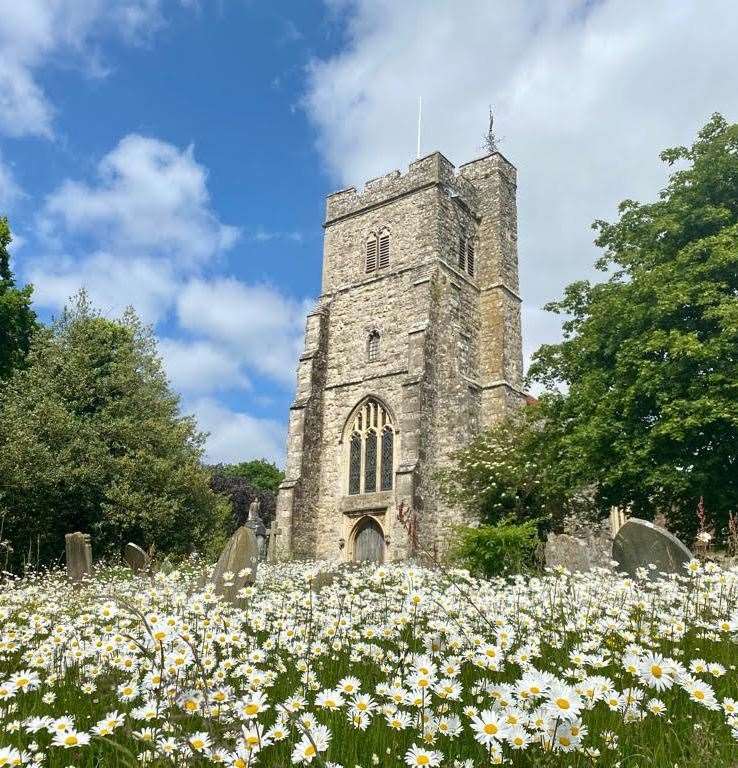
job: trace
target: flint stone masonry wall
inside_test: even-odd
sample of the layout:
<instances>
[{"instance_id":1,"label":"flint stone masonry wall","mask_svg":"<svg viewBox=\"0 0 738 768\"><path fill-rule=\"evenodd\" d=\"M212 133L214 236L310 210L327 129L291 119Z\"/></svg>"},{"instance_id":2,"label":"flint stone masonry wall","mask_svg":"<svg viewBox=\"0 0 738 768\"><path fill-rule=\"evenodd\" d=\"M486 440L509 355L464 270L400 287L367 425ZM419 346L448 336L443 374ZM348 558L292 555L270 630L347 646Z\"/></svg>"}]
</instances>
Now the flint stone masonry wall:
<instances>
[{"instance_id":1,"label":"flint stone masonry wall","mask_svg":"<svg viewBox=\"0 0 738 768\"><path fill-rule=\"evenodd\" d=\"M297 394L290 415L286 476L277 503L281 555L350 559L357 522L367 515L376 519L385 534L387 560L401 559L409 555L409 539L396 518L396 506L403 500L417 512L419 544L441 554L450 542L452 527L464 521L460 510L446 507L437 496L435 475L477 432L521 405L522 357L516 251L515 170L500 154L492 154L458 169L438 152L412 163L405 175L396 171L367 183L362 193L346 189L327 198L322 294L306 325L305 350L299 362ZM349 497L346 424L354 409L368 396L382 401L395 425L394 490ZM366 238L386 227L391 233L390 267L367 275L365 269ZM471 277L458 267L458 241L463 232L475 237L476 271ZM367 362L367 338L374 329L380 333L380 356L376 362Z\"/></svg>"}]
</instances>

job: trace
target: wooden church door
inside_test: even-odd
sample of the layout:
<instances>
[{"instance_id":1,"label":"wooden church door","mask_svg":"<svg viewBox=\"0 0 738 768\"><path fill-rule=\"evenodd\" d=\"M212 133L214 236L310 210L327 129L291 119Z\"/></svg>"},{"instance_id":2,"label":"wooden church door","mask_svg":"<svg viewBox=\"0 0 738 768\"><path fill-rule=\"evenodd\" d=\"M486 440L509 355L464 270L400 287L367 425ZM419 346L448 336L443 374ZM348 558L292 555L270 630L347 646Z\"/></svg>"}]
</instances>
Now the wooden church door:
<instances>
[{"instance_id":1,"label":"wooden church door","mask_svg":"<svg viewBox=\"0 0 738 768\"><path fill-rule=\"evenodd\" d=\"M384 563L384 537L380 525L372 518L367 517L360 524L355 537L354 550L354 560L357 562L365 562Z\"/></svg>"}]
</instances>

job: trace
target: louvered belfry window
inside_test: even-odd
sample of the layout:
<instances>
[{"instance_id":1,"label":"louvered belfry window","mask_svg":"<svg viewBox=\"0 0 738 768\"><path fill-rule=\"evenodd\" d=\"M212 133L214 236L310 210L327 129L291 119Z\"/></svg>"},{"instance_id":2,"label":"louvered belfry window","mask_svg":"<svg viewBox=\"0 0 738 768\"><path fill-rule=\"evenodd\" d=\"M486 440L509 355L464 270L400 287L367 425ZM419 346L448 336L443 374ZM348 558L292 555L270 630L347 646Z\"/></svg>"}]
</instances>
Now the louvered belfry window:
<instances>
[{"instance_id":1,"label":"louvered belfry window","mask_svg":"<svg viewBox=\"0 0 738 768\"><path fill-rule=\"evenodd\" d=\"M357 408L347 427L350 435L348 451L348 494L353 495L391 490L394 482L394 427L388 413L382 404L373 398L368 398Z\"/></svg>"},{"instance_id":2,"label":"louvered belfry window","mask_svg":"<svg viewBox=\"0 0 738 768\"><path fill-rule=\"evenodd\" d=\"M366 243L366 273L370 273L376 271L377 267L377 250L378 242L376 236L371 236Z\"/></svg>"},{"instance_id":3,"label":"louvered belfry window","mask_svg":"<svg viewBox=\"0 0 738 768\"><path fill-rule=\"evenodd\" d=\"M466 270L470 276L474 277L475 265L475 261L474 242L472 237L469 237L467 241L466 254Z\"/></svg>"},{"instance_id":4,"label":"louvered belfry window","mask_svg":"<svg viewBox=\"0 0 738 768\"><path fill-rule=\"evenodd\" d=\"M459 238L458 249L458 265L461 270L466 271L466 236L462 234Z\"/></svg>"},{"instance_id":5,"label":"louvered belfry window","mask_svg":"<svg viewBox=\"0 0 738 768\"><path fill-rule=\"evenodd\" d=\"M383 269L388 267L390 263L390 235L388 231L384 230L379 237L379 268Z\"/></svg>"}]
</instances>

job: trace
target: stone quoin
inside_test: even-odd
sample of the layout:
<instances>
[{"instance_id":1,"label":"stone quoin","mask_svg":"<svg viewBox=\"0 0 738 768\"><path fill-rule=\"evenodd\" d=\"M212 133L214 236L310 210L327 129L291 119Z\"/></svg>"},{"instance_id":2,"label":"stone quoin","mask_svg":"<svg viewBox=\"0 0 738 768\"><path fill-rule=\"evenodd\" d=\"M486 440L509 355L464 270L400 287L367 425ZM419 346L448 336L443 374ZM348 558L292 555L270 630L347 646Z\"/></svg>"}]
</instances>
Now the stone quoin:
<instances>
[{"instance_id":1,"label":"stone quoin","mask_svg":"<svg viewBox=\"0 0 738 768\"><path fill-rule=\"evenodd\" d=\"M414 512L418 547L442 554L456 524L472 522L466 513L448 506L437 495L434 478L455 451L467 445L475 435L524 403L517 248L516 169L497 151L457 168L437 151L412 163L406 173L394 172L368 182L362 192L346 188L327 197L321 296L307 318L304 351L298 363L296 398L290 411L285 479L278 495L279 555L347 560L395 561L410 556L410 540L397 515L397 506L404 501Z\"/></svg>"}]
</instances>

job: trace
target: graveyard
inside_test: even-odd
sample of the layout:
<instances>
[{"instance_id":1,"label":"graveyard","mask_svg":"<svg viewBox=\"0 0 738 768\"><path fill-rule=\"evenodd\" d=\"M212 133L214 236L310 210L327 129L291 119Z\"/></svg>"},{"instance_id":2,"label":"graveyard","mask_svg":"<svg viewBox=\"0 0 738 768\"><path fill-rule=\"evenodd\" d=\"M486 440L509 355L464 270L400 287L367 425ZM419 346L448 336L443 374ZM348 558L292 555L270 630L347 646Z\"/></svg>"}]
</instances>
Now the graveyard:
<instances>
[{"instance_id":1,"label":"graveyard","mask_svg":"<svg viewBox=\"0 0 738 768\"><path fill-rule=\"evenodd\" d=\"M273 3L213 0L24 0L4 3L0 17L0 768L488 768L738 768L738 89L734 88L738 5L723 0L510 2L495 0L326 0Z\"/></svg>"},{"instance_id":2,"label":"graveyard","mask_svg":"<svg viewBox=\"0 0 738 768\"><path fill-rule=\"evenodd\" d=\"M712 765L730 765L735 752L736 679L734 634L738 631L738 574L691 561L681 574L635 581L605 572L587 574L552 573L537 579L479 582L462 573L387 566L344 569L316 564L261 565L255 579L224 600L218 584L198 585L197 566L150 576L112 568L75 584L60 574L25 581L3 592L0 676L5 736L0 758L7 764L66 766L188 765L281 766L289 764L342 765L415 765L471 766L509 763L522 766L615 765L697 766L708 755Z\"/></svg>"},{"instance_id":3,"label":"graveyard","mask_svg":"<svg viewBox=\"0 0 738 768\"><path fill-rule=\"evenodd\" d=\"M628 519L617 530L610 566L571 571L560 565L530 576L478 580L462 569L415 564L391 565L275 561L274 529L266 536L255 501L247 523L233 534L215 565L196 557L177 563L157 562L131 542L121 562L93 562L93 543L84 533L67 536L67 568L7 582L0 596L0 713L4 733L0 765L65 766L289 766L445 766L459 768L499 764L522 766L733 766L738 735L738 671L738 569L698 560L677 539L652 524Z\"/></svg>"}]
</instances>

